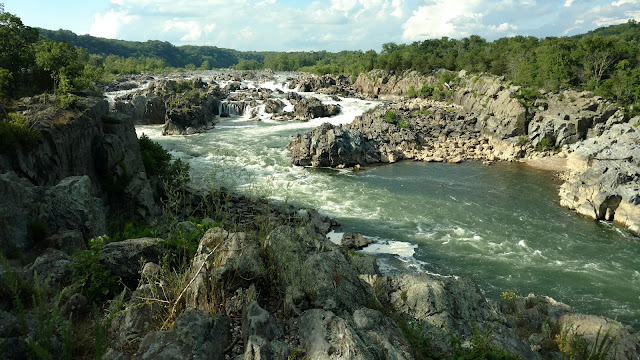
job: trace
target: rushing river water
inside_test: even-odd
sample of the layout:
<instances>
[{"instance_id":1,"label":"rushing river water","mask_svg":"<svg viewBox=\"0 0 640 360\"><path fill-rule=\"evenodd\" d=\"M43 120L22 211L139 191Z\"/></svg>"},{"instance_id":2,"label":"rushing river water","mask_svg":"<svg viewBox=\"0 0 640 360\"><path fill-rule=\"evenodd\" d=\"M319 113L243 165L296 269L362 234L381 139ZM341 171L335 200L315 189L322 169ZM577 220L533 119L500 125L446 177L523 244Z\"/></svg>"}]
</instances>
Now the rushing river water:
<instances>
[{"instance_id":1,"label":"rushing river water","mask_svg":"<svg viewBox=\"0 0 640 360\"><path fill-rule=\"evenodd\" d=\"M503 291L513 291L521 295L532 293L550 296L573 307L576 311L616 318L639 329L640 322L640 240L609 224L594 222L558 206L557 185L550 173L532 169L519 164L495 164L488 167L478 163L448 164L409 162L367 168L363 171L308 169L291 166L287 145L291 138L326 121L336 124L348 122L377 103L353 99L341 99L342 114L329 119L316 119L307 123L270 121L263 113L263 121L253 121L245 117L226 118L208 133L189 136L163 137L159 126L139 126L136 131L147 134L177 157L189 162L195 183L222 185L247 193L266 195L277 201L287 201L317 209L342 223L341 231L359 232L377 241L363 251L378 254L382 269L390 271L418 270L442 274L469 276L480 285L488 297L497 300ZM333 102L329 97L318 95L325 102Z\"/></svg>"}]
</instances>

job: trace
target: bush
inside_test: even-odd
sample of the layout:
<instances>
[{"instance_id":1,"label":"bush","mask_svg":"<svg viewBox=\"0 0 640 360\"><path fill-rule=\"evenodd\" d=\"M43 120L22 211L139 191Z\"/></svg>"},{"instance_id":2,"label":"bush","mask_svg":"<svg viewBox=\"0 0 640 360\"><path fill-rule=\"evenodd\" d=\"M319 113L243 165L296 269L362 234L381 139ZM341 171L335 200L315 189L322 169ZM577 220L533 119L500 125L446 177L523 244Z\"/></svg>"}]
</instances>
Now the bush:
<instances>
[{"instance_id":1,"label":"bush","mask_svg":"<svg viewBox=\"0 0 640 360\"><path fill-rule=\"evenodd\" d=\"M398 121L397 124L398 127L404 129L410 129L412 128L412 124L411 120L407 118L403 118Z\"/></svg>"},{"instance_id":2,"label":"bush","mask_svg":"<svg viewBox=\"0 0 640 360\"><path fill-rule=\"evenodd\" d=\"M556 148L552 141L548 138L544 138L537 144L535 149L539 152L556 150Z\"/></svg>"},{"instance_id":3,"label":"bush","mask_svg":"<svg viewBox=\"0 0 640 360\"><path fill-rule=\"evenodd\" d=\"M139 139L139 144L143 163L148 176L159 176L165 183L169 189L178 189L184 186L189 180L189 164L184 162L179 159L172 161L172 157L167 151L163 149L161 145L153 141L144 134Z\"/></svg>"},{"instance_id":4,"label":"bush","mask_svg":"<svg viewBox=\"0 0 640 360\"><path fill-rule=\"evenodd\" d=\"M22 115L14 113L9 113L7 119L0 119L0 152L3 152L16 149L21 146L23 147L30 148L36 145L41 136L40 132L31 129L28 125L26 118Z\"/></svg>"},{"instance_id":5,"label":"bush","mask_svg":"<svg viewBox=\"0 0 640 360\"><path fill-rule=\"evenodd\" d=\"M385 122L392 124L396 124L398 122L399 118L398 114L393 110L389 110L385 115L384 118Z\"/></svg>"},{"instance_id":6,"label":"bush","mask_svg":"<svg viewBox=\"0 0 640 360\"><path fill-rule=\"evenodd\" d=\"M434 92L434 88L425 83L424 83L420 90L419 89L418 96L426 98L426 97L430 97L432 96Z\"/></svg>"},{"instance_id":7,"label":"bush","mask_svg":"<svg viewBox=\"0 0 640 360\"><path fill-rule=\"evenodd\" d=\"M91 301L97 304L101 304L105 301L114 297L122 288L118 277L112 274L110 270L103 267L99 261L99 255L101 250L104 246L104 240L109 238L103 237L97 237L89 240L89 249L73 255L73 280L78 285L81 292Z\"/></svg>"}]
</instances>

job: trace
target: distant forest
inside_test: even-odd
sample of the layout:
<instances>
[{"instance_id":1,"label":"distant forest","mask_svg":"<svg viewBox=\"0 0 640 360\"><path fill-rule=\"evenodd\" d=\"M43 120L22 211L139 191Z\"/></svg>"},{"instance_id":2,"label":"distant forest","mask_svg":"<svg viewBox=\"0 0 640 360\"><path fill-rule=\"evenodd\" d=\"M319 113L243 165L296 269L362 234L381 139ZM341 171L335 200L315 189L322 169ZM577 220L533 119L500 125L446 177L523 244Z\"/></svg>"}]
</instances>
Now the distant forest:
<instances>
[{"instance_id":1,"label":"distant forest","mask_svg":"<svg viewBox=\"0 0 640 360\"><path fill-rule=\"evenodd\" d=\"M66 30L51 31L40 29L41 36L54 41L64 41L71 45L83 48L89 53L99 55L110 72L132 72L163 67L173 67L191 69L234 68L244 70L270 69L278 71L305 71L321 75L331 73L356 76L360 73L375 69L382 69L394 72L413 70L426 74L439 69L464 70L475 73L485 72L504 77L516 85L550 91L556 91L567 88L575 88L593 91L600 95L630 105L640 100L640 26L634 19L626 23L597 29L581 35L570 37L548 37L543 39L521 36L503 38L490 42L476 35L457 40L445 37L406 44L385 43L380 51L344 51L335 53L324 51L294 52L245 52L208 46L175 46L167 42L156 41L136 42L98 38L87 35L78 35Z\"/></svg>"},{"instance_id":2,"label":"distant forest","mask_svg":"<svg viewBox=\"0 0 640 360\"><path fill-rule=\"evenodd\" d=\"M398 72L413 70L423 74L429 74L440 69L494 74L532 91L556 91L568 88L591 91L633 109L640 99L640 25L631 19L628 23L601 28L578 36L541 38L520 36L502 38L489 42L477 35L461 39L442 38L425 40L408 44L387 43L382 45L382 50L329 52L325 51L290 52L245 52L211 46L175 46L168 42L158 41L137 42L99 38L87 35L79 35L67 30L53 31L26 27L17 16L4 12L0 14L0 99L34 92L47 88L63 92L113 80L121 74L157 73L177 70L206 70L230 67L241 70L271 69L277 71L304 71L320 75L329 73L350 75L354 78L360 73L376 69ZM23 69L32 69L28 74Z\"/></svg>"}]
</instances>

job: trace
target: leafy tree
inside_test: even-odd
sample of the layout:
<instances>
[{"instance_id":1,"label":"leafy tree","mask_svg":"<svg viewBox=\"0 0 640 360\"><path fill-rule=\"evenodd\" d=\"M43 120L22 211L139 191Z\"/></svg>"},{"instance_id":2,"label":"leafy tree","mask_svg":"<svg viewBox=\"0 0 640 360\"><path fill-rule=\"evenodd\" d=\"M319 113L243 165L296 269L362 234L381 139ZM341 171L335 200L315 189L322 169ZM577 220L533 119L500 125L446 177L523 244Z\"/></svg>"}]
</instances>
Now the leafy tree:
<instances>
[{"instance_id":1,"label":"leafy tree","mask_svg":"<svg viewBox=\"0 0 640 360\"><path fill-rule=\"evenodd\" d=\"M0 15L0 67L5 69L15 75L21 72L22 68L29 68L33 63L33 51L32 46L38 39L38 31L30 27L24 25L19 17L3 11Z\"/></svg>"},{"instance_id":2,"label":"leafy tree","mask_svg":"<svg viewBox=\"0 0 640 360\"><path fill-rule=\"evenodd\" d=\"M36 64L41 68L49 73L54 83L54 91L57 92L61 89L63 94L72 89L71 83L74 79L78 78L80 73L84 68L78 58L78 51L72 46L62 42L42 41L36 45Z\"/></svg>"}]
</instances>

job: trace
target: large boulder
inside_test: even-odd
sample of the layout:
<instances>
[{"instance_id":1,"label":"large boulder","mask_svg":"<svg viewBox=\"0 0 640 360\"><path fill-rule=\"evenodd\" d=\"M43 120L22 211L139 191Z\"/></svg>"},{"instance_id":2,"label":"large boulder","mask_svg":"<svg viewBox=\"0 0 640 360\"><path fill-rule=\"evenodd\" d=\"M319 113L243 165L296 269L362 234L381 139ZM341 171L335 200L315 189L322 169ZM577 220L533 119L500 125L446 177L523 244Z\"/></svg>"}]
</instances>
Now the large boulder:
<instances>
[{"instance_id":1,"label":"large boulder","mask_svg":"<svg viewBox=\"0 0 640 360\"><path fill-rule=\"evenodd\" d=\"M304 97L295 103L294 108L294 116L299 120L308 120L321 117L330 117L339 114L340 110L340 106L336 104L324 104L318 99L314 97Z\"/></svg>"},{"instance_id":2,"label":"large boulder","mask_svg":"<svg viewBox=\"0 0 640 360\"><path fill-rule=\"evenodd\" d=\"M124 283L135 289L140 278L139 272L142 266L148 262L158 263L163 253L163 248L162 239L156 238L140 238L138 239L131 239L123 241L110 243L104 246L100 252L99 256L99 260L101 264L115 275L120 277Z\"/></svg>"},{"instance_id":3,"label":"large boulder","mask_svg":"<svg viewBox=\"0 0 640 360\"><path fill-rule=\"evenodd\" d=\"M47 223L51 230L55 233L71 229L76 229L82 232L85 239L89 239L96 236L104 235L106 231L106 222L105 215L101 200L95 197L92 190L92 184L88 175L83 176L75 176L67 178L61 181L56 185L50 188L45 192L44 201L40 210L40 218Z\"/></svg>"},{"instance_id":4,"label":"large boulder","mask_svg":"<svg viewBox=\"0 0 640 360\"><path fill-rule=\"evenodd\" d=\"M587 140L581 143L574 152L569 155L567 160L570 173L568 179L560 188L559 192L561 205L575 210L579 213L597 220L604 220L617 222L640 235L640 131L632 125L640 118L635 118L627 123L615 125L599 137Z\"/></svg>"},{"instance_id":5,"label":"large boulder","mask_svg":"<svg viewBox=\"0 0 640 360\"><path fill-rule=\"evenodd\" d=\"M223 315L219 315L214 319L206 311L195 309L189 309L178 316L174 329L170 331L159 331L151 333L144 337L134 358L165 360L189 359L194 360L225 360L224 352L230 341L230 319Z\"/></svg>"},{"instance_id":6,"label":"large boulder","mask_svg":"<svg viewBox=\"0 0 640 360\"><path fill-rule=\"evenodd\" d=\"M243 313L242 322L242 333L245 346L244 359L252 360L279 359L284 359L288 357L289 353L289 347L284 341L284 334L277 324L276 319L258 305L254 300L246 308Z\"/></svg>"}]
</instances>

